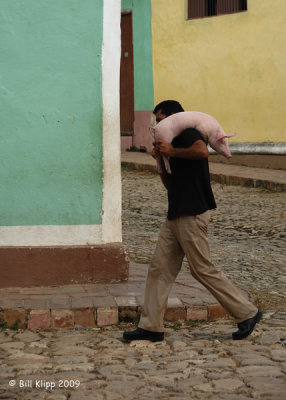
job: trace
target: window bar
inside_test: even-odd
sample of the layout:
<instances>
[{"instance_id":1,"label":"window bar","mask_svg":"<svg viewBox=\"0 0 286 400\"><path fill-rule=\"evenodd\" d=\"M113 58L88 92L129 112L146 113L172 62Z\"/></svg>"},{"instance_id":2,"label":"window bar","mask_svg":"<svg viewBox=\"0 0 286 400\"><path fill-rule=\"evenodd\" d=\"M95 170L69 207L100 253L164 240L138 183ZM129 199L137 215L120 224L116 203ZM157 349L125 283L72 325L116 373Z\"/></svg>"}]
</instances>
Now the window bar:
<instances>
[{"instance_id":1,"label":"window bar","mask_svg":"<svg viewBox=\"0 0 286 400\"><path fill-rule=\"evenodd\" d=\"M218 13L216 12L217 6L217 0L206 0L206 14L204 15L209 16L215 15Z\"/></svg>"},{"instance_id":2,"label":"window bar","mask_svg":"<svg viewBox=\"0 0 286 400\"><path fill-rule=\"evenodd\" d=\"M189 0L188 3L188 18L202 18L206 16L206 4L205 0Z\"/></svg>"},{"instance_id":3,"label":"window bar","mask_svg":"<svg viewBox=\"0 0 286 400\"><path fill-rule=\"evenodd\" d=\"M224 14L235 13L242 11L247 11L247 0L188 0L188 18L190 19L197 18L201 18L209 16Z\"/></svg>"}]
</instances>

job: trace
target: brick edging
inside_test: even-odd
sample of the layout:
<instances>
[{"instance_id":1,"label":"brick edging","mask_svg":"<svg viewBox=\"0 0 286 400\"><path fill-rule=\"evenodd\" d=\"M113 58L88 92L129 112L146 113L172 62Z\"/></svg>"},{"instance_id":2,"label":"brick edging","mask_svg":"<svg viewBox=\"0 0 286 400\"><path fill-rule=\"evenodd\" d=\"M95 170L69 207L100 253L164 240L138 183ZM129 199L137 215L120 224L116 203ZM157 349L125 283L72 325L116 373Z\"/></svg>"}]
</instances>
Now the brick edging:
<instances>
[{"instance_id":1,"label":"brick edging","mask_svg":"<svg viewBox=\"0 0 286 400\"><path fill-rule=\"evenodd\" d=\"M53 328L89 328L110 326L119 324L121 322L137 322L141 311L141 306L120 306L116 307L112 306L110 307L91 307L68 309L54 309L32 310L27 310L23 308L5 309L0 310L0 327L4 328L17 329L43 330ZM191 306L184 305L177 307L169 307L165 314L165 321L206 321L226 318L228 315L224 308L218 304L211 305Z\"/></svg>"}]
</instances>

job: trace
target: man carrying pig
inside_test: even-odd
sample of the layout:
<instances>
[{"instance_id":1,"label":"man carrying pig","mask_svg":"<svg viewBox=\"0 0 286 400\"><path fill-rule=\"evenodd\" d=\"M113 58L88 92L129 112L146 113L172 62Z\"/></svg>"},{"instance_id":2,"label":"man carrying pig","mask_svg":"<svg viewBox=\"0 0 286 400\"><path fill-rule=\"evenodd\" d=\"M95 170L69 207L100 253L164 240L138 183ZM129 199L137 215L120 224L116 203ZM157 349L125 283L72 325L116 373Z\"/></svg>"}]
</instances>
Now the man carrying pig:
<instances>
[{"instance_id":1,"label":"man carrying pig","mask_svg":"<svg viewBox=\"0 0 286 400\"><path fill-rule=\"evenodd\" d=\"M262 317L262 313L236 288L232 284L222 271L215 268L211 261L207 235L207 229L210 217L210 210L216 208L216 204L211 187L208 162L209 152L201 134L195 129L191 128L184 131L174 138L171 144L161 140L154 142L153 157L160 160L161 166L161 179L168 192L168 210L167 219L161 229L156 248L149 269L146 283L144 307L137 330L124 332L123 337L125 341L140 340L160 341L164 339L163 319L170 290L180 270L184 256L187 258L192 275L207 288L238 324L238 330L231 335L234 340L242 339L250 335L256 324ZM157 105L153 112L158 122L175 113L184 111L179 103L170 99ZM171 175L166 171L162 156L169 156Z\"/></svg>"}]
</instances>

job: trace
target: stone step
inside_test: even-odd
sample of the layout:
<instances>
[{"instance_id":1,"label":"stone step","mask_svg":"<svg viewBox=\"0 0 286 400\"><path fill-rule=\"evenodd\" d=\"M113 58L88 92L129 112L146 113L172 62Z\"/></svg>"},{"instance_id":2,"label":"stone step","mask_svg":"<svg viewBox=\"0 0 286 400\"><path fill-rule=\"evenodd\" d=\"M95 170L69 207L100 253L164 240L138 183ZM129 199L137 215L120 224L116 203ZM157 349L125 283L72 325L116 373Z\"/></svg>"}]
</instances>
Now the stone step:
<instances>
[{"instance_id":1,"label":"stone step","mask_svg":"<svg viewBox=\"0 0 286 400\"><path fill-rule=\"evenodd\" d=\"M124 322L134 322L138 321L143 304L146 275L147 275L148 265L131 263L130 268L129 281L125 283L73 285L40 287L12 288L0 288L0 328L27 329L33 330L55 328L90 328L114 325ZM207 290L188 273L181 272L171 290L165 315L165 321L208 321L226 317L227 313L223 308Z\"/></svg>"}]
</instances>

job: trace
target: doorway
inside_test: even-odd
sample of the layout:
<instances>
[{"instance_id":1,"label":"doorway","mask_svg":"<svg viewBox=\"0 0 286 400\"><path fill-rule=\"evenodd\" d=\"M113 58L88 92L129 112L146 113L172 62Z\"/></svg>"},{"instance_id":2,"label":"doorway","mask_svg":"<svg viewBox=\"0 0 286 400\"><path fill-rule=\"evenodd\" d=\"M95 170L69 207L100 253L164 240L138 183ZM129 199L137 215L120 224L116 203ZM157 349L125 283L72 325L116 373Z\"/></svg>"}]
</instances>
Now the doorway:
<instances>
[{"instance_id":1,"label":"doorway","mask_svg":"<svg viewBox=\"0 0 286 400\"><path fill-rule=\"evenodd\" d=\"M134 71L133 48L133 40L132 17L132 11L123 11L121 14L121 55L120 78L120 124L121 136L133 136L134 130Z\"/></svg>"}]
</instances>

